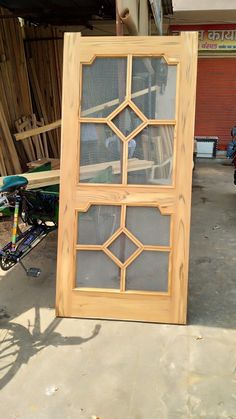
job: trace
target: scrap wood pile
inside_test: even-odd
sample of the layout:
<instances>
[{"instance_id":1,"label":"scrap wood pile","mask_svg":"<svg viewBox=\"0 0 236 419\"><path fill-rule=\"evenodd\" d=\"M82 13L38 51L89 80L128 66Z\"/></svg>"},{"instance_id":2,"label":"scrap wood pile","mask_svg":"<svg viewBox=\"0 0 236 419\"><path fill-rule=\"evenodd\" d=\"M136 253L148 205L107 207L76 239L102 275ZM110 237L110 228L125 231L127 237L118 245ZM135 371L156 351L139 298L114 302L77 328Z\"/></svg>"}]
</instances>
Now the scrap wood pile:
<instances>
[{"instance_id":1,"label":"scrap wood pile","mask_svg":"<svg viewBox=\"0 0 236 419\"><path fill-rule=\"evenodd\" d=\"M25 43L25 50L28 68L28 72L33 95L37 112L39 116L43 117L45 124L55 121L61 118L62 81L63 42L63 33L56 28L50 27L45 27L25 26L24 30L26 38ZM49 136L51 143L54 139L55 144L54 155L58 158L60 150L60 130L56 129Z\"/></svg>"},{"instance_id":2,"label":"scrap wood pile","mask_svg":"<svg viewBox=\"0 0 236 419\"><path fill-rule=\"evenodd\" d=\"M28 114L32 113L32 106L29 85L27 75L26 62L23 58L24 56L24 46L19 23L17 19L3 18L11 14L0 8L0 171L2 175L20 173L22 169L21 157L12 135L15 129L14 125L14 121L18 118L20 114Z\"/></svg>"},{"instance_id":3,"label":"scrap wood pile","mask_svg":"<svg viewBox=\"0 0 236 419\"><path fill-rule=\"evenodd\" d=\"M0 176L21 173L34 166L32 162L37 165L38 160L45 162L49 160L57 163L60 155L61 82L62 72L63 34L56 29L48 28L20 26L20 21L12 16L7 10L0 8Z\"/></svg>"},{"instance_id":4,"label":"scrap wood pile","mask_svg":"<svg viewBox=\"0 0 236 419\"><path fill-rule=\"evenodd\" d=\"M52 137L47 138L47 134L51 134L51 130L60 127L62 121L58 120L50 124L45 125L42 117L39 122L34 114L27 116L25 116L16 121L15 125L18 133L14 134L15 139L19 141L21 140L28 162L44 158L50 158L50 156L54 154L54 148L55 144Z\"/></svg>"}]
</instances>

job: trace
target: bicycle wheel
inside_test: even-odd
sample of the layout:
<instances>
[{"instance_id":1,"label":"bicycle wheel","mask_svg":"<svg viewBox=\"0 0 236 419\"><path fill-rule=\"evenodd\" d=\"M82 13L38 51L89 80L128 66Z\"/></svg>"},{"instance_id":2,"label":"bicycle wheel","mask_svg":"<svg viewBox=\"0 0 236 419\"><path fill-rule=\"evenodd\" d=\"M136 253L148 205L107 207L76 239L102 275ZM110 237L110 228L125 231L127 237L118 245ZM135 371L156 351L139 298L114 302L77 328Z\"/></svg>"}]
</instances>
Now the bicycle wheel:
<instances>
[{"instance_id":1,"label":"bicycle wheel","mask_svg":"<svg viewBox=\"0 0 236 419\"><path fill-rule=\"evenodd\" d=\"M13 267L17 262L13 260L8 256L8 252L6 252L4 256L0 256L0 266L3 271L7 271Z\"/></svg>"},{"instance_id":2,"label":"bicycle wheel","mask_svg":"<svg viewBox=\"0 0 236 419\"><path fill-rule=\"evenodd\" d=\"M27 363L29 358L33 355L32 337L28 330L24 327L18 324L14 323L4 322L2 325L0 322L0 390L12 379L20 368L23 363Z\"/></svg>"}]
</instances>

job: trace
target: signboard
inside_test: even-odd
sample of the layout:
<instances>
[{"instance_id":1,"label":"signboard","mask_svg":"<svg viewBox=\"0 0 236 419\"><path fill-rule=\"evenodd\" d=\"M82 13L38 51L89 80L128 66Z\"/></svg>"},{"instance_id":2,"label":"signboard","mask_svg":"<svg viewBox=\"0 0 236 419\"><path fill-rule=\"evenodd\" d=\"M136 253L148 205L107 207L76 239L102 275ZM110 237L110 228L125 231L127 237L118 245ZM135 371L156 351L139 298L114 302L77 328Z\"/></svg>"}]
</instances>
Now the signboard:
<instances>
[{"instance_id":1,"label":"signboard","mask_svg":"<svg viewBox=\"0 0 236 419\"><path fill-rule=\"evenodd\" d=\"M198 48L200 52L236 52L236 28L234 24L234 28L228 28L226 25L223 29L221 24L220 29L216 27L212 28L196 27L188 26L171 28L171 33L178 36L181 31L198 31L199 35L199 39Z\"/></svg>"}]
</instances>

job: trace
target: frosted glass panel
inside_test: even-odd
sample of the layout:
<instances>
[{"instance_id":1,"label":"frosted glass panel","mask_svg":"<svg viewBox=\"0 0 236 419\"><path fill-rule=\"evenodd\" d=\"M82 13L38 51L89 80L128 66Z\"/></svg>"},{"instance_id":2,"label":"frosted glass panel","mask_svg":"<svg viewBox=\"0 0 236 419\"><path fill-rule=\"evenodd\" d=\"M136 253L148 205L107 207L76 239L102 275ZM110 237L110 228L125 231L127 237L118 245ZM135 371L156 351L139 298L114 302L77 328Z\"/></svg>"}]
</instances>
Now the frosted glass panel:
<instances>
[{"instance_id":1,"label":"frosted glass panel","mask_svg":"<svg viewBox=\"0 0 236 419\"><path fill-rule=\"evenodd\" d=\"M101 251L77 251L77 259L76 286L79 287L108 288L115 289L119 289L120 285L120 270L116 264L104 253Z\"/></svg>"},{"instance_id":2,"label":"frosted glass panel","mask_svg":"<svg viewBox=\"0 0 236 419\"><path fill-rule=\"evenodd\" d=\"M105 124L90 124L86 123L81 125L80 154L80 182L101 183L121 183L121 160L123 145L122 147L122 142L110 128Z\"/></svg>"},{"instance_id":3,"label":"frosted glass panel","mask_svg":"<svg viewBox=\"0 0 236 419\"><path fill-rule=\"evenodd\" d=\"M120 218L121 206L116 206L92 205L86 213L82 213L82 212L78 214L78 237L77 242L80 244L94 244L100 245L107 241L110 236L120 227Z\"/></svg>"},{"instance_id":4,"label":"frosted glass panel","mask_svg":"<svg viewBox=\"0 0 236 419\"><path fill-rule=\"evenodd\" d=\"M126 276L126 289L129 290L157 291L168 292L168 266L169 254L166 252L158 252L144 251L127 267Z\"/></svg>"},{"instance_id":5,"label":"frosted glass panel","mask_svg":"<svg viewBox=\"0 0 236 419\"><path fill-rule=\"evenodd\" d=\"M168 65L163 57L149 58L141 58L133 57L132 82L132 92L131 97L133 101L145 115L149 119L175 119L176 82L176 65Z\"/></svg>"},{"instance_id":6,"label":"frosted glass panel","mask_svg":"<svg viewBox=\"0 0 236 419\"><path fill-rule=\"evenodd\" d=\"M133 145L134 150L132 156L133 159L140 160L134 164L134 160L129 157L128 164L128 184L146 184L169 185L172 183L173 152L174 132L174 127L165 125L161 126L149 126L143 130L131 140Z\"/></svg>"},{"instance_id":7,"label":"frosted glass panel","mask_svg":"<svg viewBox=\"0 0 236 419\"><path fill-rule=\"evenodd\" d=\"M142 121L134 111L128 106L120 112L112 121L121 132L126 136L127 136L136 128L142 123Z\"/></svg>"},{"instance_id":8,"label":"frosted glass panel","mask_svg":"<svg viewBox=\"0 0 236 419\"><path fill-rule=\"evenodd\" d=\"M137 250L137 246L123 233L109 246L109 250L123 263Z\"/></svg>"},{"instance_id":9,"label":"frosted glass panel","mask_svg":"<svg viewBox=\"0 0 236 419\"><path fill-rule=\"evenodd\" d=\"M146 245L169 246L170 242L170 215L161 215L159 209L151 207L127 207L126 214L126 227L142 244Z\"/></svg>"},{"instance_id":10,"label":"frosted glass panel","mask_svg":"<svg viewBox=\"0 0 236 419\"><path fill-rule=\"evenodd\" d=\"M120 57L118 58L96 58L94 62L90 65L83 65L82 70L82 92L81 115L83 117L106 117L124 101L126 88L126 67L127 59Z\"/></svg>"}]
</instances>

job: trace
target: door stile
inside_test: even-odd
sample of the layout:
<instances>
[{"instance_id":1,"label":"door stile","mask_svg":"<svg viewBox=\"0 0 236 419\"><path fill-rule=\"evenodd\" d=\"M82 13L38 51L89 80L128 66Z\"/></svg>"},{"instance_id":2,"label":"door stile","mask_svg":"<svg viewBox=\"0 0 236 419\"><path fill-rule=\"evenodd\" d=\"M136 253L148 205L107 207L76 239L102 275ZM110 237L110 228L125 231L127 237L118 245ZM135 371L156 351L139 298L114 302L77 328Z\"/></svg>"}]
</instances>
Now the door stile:
<instances>
[{"instance_id":1,"label":"door stile","mask_svg":"<svg viewBox=\"0 0 236 419\"><path fill-rule=\"evenodd\" d=\"M187 118L186 115L194 115L195 111L195 95L190 92L196 92L198 33L185 32L187 33L181 33L182 55L179 80L180 86L185 86L184 90L179 88L178 91L178 102L179 104L177 118L178 122L177 127L177 139L176 144L178 163L175 172L176 179L175 198L175 212L174 216L175 220L173 232L173 241L175 245L173 248L173 260L172 295L172 301L173 323L186 324L187 308L188 274L189 258L190 218L191 210L191 195L192 179L191 175L193 162L192 161L194 140L194 118Z\"/></svg>"},{"instance_id":2,"label":"door stile","mask_svg":"<svg viewBox=\"0 0 236 419\"><path fill-rule=\"evenodd\" d=\"M62 137L63 139L61 149L61 170L65 175L61 174L62 181L60 185L59 227L58 236L59 236L58 245L57 275L56 298L56 314L62 316L66 316L69 311L71 291L74 285L75 267L75 237L76 231L75 212L74 207L75 203L76 173L76 165L79 158L78 142L79 138L79 121L73 116L79 114L80 102L80 83L67 83L71 80L80 80L80 45L81 37L77 34L65 34L65 39L63 65L63 89L62 102L63 106L62 117ZM69 188L66 182L71 182Z\"/></svg>"}]
</instances>

